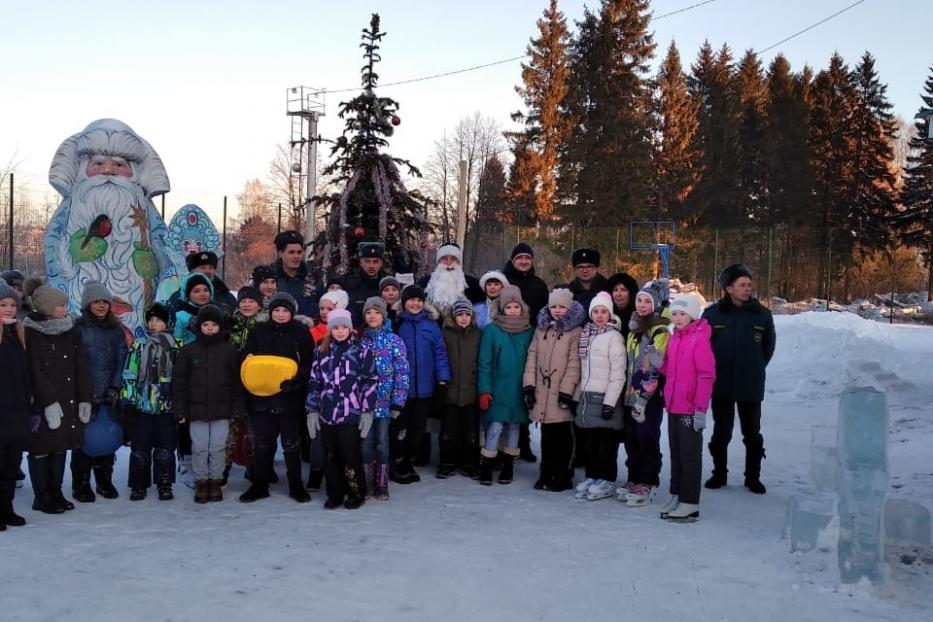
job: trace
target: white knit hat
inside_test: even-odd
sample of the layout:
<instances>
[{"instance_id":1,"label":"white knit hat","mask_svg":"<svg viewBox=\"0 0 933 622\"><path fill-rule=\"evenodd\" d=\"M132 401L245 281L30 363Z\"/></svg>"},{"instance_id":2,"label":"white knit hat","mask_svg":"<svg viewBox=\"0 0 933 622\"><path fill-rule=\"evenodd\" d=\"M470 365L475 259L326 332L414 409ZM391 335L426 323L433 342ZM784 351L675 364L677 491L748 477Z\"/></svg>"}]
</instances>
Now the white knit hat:
<instances>
[{"instance_id":1,"label":"white knit hat","mask_svg":"<svg viewBox=\"0 0 933 622\"><path fill-rule=\"evenodd\" d=\"M326 300L332 302L335 306L336 309L347 309L349 301L348 293L342 289L327 291L320 299L322 302Z\"/></svg>"},{"instance_id":2,"label":"white knit hat","mask_svg":"<svg viewBox=\"0 0 933 622\"><path fill-rule=\"evenodd\" d=\"M598 307L605 307L611 315L613 312L613 302L611 296L606 292L598 292L592 299L589 306L589 314L591 314L594 309Z\"/></svg>"},{"instance_id":3,"label":"white knit hat","mask_svg":"<svg viewBox=\"0 0 933 622\"><path fill-rule=\"evenodd\" d=\"M685 313L695 320L700 318L702 312L700 300L697 296L689 293L676 295L672 300L670 307L671 313L677 311L681 311Z\"/></svg>"},{"instance_id":4,"label":"white knit hat","mask_svg":"<svg viewBox=\"0 0 933 622\"><path fill-rule=\"evenodd\" d=\"M480 287L481 289L485 290L486 283L490 280L496 280L500 282L503 287L510 285L510 284L504 273L498 270L490 270L483 274L479 281Z\"/></svg>"}]
</instances>

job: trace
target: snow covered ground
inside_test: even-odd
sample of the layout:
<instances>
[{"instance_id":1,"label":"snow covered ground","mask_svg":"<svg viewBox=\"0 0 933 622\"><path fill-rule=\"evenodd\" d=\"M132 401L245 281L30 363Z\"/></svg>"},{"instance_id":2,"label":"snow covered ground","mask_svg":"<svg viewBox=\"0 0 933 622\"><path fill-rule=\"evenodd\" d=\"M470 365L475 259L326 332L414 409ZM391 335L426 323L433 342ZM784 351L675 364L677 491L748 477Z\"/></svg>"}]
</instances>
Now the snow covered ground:
<instances>
[{"instance_id":1,"label":"snow covered ground","mask_svg":"<svg viewBox=\"0 0 933 622\"><path fill-rule=\"evenodd\" d=\"M659 521L657 505L632 510L613 500L587 502L531 489L537 467L521 463L514 485L487 488L459 477L442 482L423 469L423 483L407 486L392 485L390 502L371 502L358 511L324 511L320 493L311 504L299 505L287 498L284 483L275 487L272 499L246 506L234 499L247 485L235 469L223 503L195 506L187 489L176 484L176 501L130 503L126 497L82 506L60 517L30 511L31 490L21 489L14 505L30 524L0 534L0 620L160 620L171 621L388 620L587 621L618 620L847 620L933 620L933 551L928 550L909 566L892 556L890 583L882 588L839 585L835 558L827 553L792 553L781 532L788 498L812 489L808 477L810 436L812 424L835 425L838 394L847 383L877 381L878 371L864 361L877 361L891 400L890 458L891 496L909 498L933 508L933 387L930 382L933 327L883 325L840 312L777 317L778 347L769 374L763 429L768 456L762 470L769 494L758 498L742 488L743 446L734 438L730 459L730 487L703 493L701 521L689 526ZM127 452L119 453L117 480L125 483Z\"/></svg>"}]
</instances>

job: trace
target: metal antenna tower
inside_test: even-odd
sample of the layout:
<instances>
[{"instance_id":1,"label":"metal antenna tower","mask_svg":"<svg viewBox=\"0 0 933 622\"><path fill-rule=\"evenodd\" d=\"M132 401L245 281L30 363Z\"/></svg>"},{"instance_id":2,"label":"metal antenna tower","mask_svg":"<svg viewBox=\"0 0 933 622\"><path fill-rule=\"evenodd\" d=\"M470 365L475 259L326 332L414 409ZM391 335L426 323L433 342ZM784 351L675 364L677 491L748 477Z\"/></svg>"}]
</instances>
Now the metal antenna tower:
<instances>
[{"instance_id":1,"label":"metal antenna tower","mask_svg":"<svg viewBox=\"0 0 933 622\"><path fill-rule=\"evenodd\" d=\"M320 140L318 132L318 120L325 115L325 97L326 91L308 86L297 86L286 89L286 114L291 120L290 148L298 151L298 160L293 164L290 174L291 182L297 186L301 201L301 188L305 188L303 202L305 206L306 218L305 240L308 245L315 238L316 206L312 200L316 193L317 171L317 145Z\"/></svg>"}]
</instances>

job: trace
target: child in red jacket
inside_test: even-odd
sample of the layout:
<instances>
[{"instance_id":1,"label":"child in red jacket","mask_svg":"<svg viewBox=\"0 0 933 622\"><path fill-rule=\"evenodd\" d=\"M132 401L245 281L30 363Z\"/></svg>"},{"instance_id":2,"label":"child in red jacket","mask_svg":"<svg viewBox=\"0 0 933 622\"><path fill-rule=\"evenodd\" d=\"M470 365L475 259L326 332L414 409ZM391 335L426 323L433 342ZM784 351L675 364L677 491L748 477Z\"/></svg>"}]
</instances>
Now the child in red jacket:
<instances>
[{"instance_id":1,"label":"child in red jacket","mask_svg":"<svg viewBox=\"0 0 933 622\"><path fill-rule=\"evenodd\" d=\"M671 498L661 512L661 518L677 522L693 522L699 518L699 501L701 482L703 432L715 377L715 361L710 343L711 329L706 320L700 319L701 311L700 300L696 295L686 294L676 297L671 304L671 319L674 329L667 348L661 372L665 376L664 399L668 413L668 430L671 459Z\"/></svg>"}]
</instances>

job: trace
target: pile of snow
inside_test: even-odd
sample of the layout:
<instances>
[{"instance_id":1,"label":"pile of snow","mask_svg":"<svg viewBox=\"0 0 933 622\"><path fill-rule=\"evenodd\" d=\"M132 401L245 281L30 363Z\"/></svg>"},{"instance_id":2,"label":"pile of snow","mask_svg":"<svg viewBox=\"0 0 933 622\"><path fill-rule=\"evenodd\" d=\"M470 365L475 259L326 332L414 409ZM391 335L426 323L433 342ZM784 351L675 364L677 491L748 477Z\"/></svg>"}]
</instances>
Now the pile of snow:
<instances>
[{"instance_id":1,"label":"pile of snow","mask_svg":"<svg viewBox=\"0 0 933 622\"><path fill-rule=\"evenodd\" d=\"M893 302L890 294L874 294L867 298L860 298L847 305L812 297L799 301L791 302L776 296L771 299L773 312L777 315L794 315L811 311L820 312L830 311L851 313L866 319L881 321L890 321L893 308L894 322L912 322L933 324L933 302L927 301L927 292L910 292L894 295Z\"/></svg>"},{"instance_id":2,"label":"pile of snow","mask_svg":"<svg viewBox=\"0 0 933 622\"><path fill-rule=\"evenodd\" d=\"M360 511L324 511L322 492L310 504L298 505L286 497L286 484L275 485L270 499L247 505L234 500L247 487L239 468L234 469L223 503L195 506L188 490L176 484L176 500L129 502L123 486L121 499L84 505L60 517L31 512L29 484L16 495L15 506L30 524L1 533L2 620L214 620L315 619L409 621L433 620L550 621L581 620L792 620L932 620L933 551L889 552L890 580L886 586L840 585L837 558L826 552L792 553L782 531L789 498L811 492L809 468L812 425L835 425L839 392L850 382L912 387L891 400L889 440L890 498L906 498L932 507L933 386L929 383L933 328L877 324L846 313L805 313L776 318L777 351L770 367L762 420L767 454L762 474L769 493L756 497L741 487L745 453L739 437L730 446L729 487L702 493L700 522L688 526L658 520L658 502L646 508L628 508L614 500L574 501L571 496L532 490L538 465L518 463L513 485L485 487L461 477L436 481L432 469L422 469L423 482L407 486L390 485L391 501L367 503ZM659 503L664 501L669 476L666 431L662 439L664 465ZM115 481L126 482L127 451L119 452ZM624 451L620 451L620 478L625 476Z\"/></svg>"}]
</instances>

